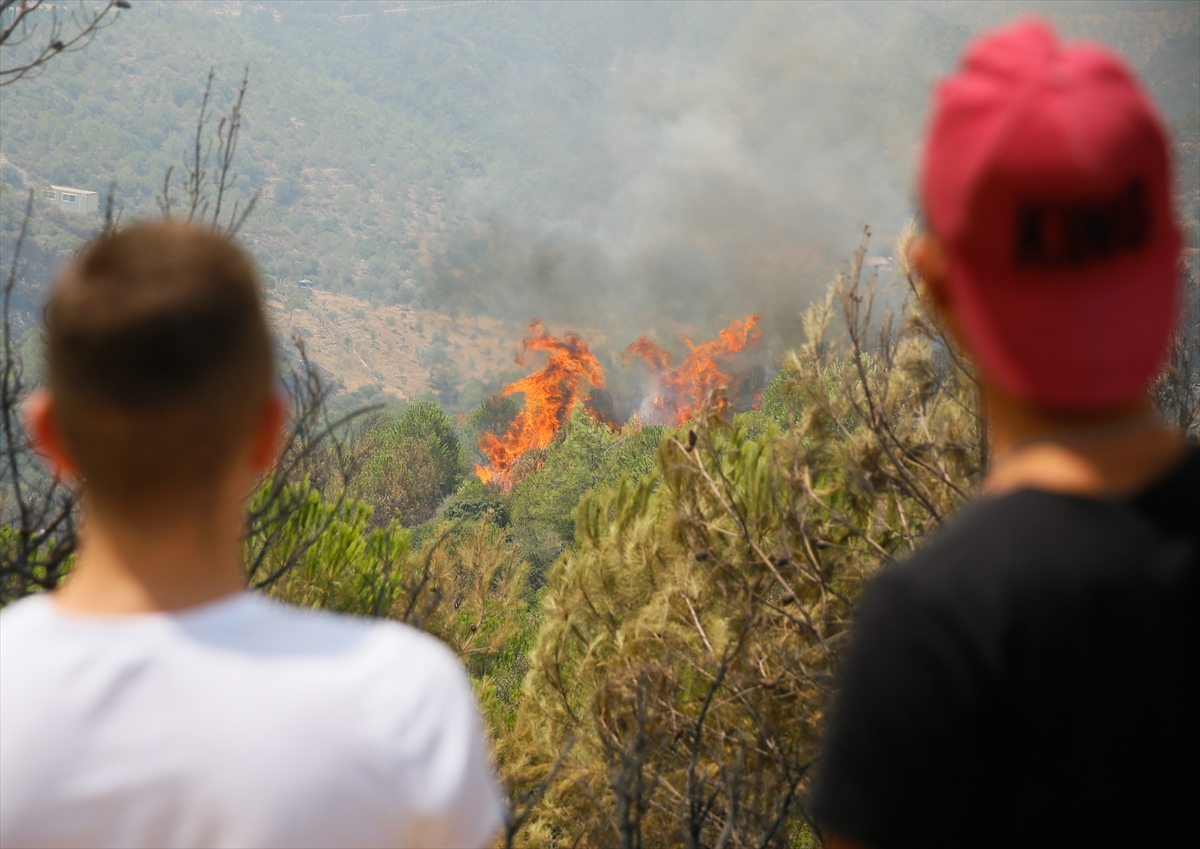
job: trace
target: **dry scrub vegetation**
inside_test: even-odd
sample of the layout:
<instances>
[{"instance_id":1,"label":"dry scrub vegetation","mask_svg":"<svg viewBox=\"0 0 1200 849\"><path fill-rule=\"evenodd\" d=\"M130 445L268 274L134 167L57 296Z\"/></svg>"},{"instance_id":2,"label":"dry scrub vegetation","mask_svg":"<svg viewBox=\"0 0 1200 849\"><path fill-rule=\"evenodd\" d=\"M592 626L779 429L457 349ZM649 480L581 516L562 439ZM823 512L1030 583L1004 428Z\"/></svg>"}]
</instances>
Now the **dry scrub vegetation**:
<instances>
[{"instance_id":1,"label":"dry scrub vegetation","mask_svg":"<svg viewBox=\"0 0 1200 849\"><path fill-rule=\"evenodd\" d=\"M279 285L290 293L282 297L278 290L268 302L274 327L283 338L300 335L314 363L334 375L350 392L373 384L396 398L416 398L438 390L435 356L452 372L455 388L473 381L483 386L511 367L525 328L515 322L507 322L484 316L456 319L442 312L405 305L380 305L373 307L354 297L321 291L303 291L291 283Z\"/></svg>"},{"instance_id":2,"label":"dry scrub vegetation","mask_svg":"<svg viewBox=\"0 0 1200 849\"><path fill-rule=\"evenodd\" d=\"M963 502L979 474L979 428L972 375L948 347L916 296L895 316L871 322L874 283L860 281L861 251L852 268L805 317L810 341L790 357L777 398L787 417L752 437L753 416L729 422L708 416L666 439L658 449L656 475L586 496L576 510L576 544L549 572L521 702L495 738L502 772L519 803L509 832L513 845L629 846L682 844L689 847L798 845L816 839L802 805L822 717L854 599L869 575L903 553ZM830 331L836 314L848 330L839 342Z\"/></svg>"}]
</instances>

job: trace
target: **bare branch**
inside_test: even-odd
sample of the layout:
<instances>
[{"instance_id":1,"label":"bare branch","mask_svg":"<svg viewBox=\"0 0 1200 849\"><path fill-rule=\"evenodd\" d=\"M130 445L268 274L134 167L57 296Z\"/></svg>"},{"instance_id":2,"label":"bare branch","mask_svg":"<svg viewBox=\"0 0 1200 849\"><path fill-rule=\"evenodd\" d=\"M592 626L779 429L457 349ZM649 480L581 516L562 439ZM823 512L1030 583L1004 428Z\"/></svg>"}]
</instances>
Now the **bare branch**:
<instances>
[{"instance_id":1,"label":"bare branch","mask_svg":"<svg viewBox=\"0 0 1200 849\"><path fill-rule=\"evenodd\" d=\"M186 212L184 219L230 236L236 235L256 206L260 194L257 190L244 205L236 200L224 223L220 220L230 191L235 185L238 175L233 169L243 122L243 109L249 82L249 70L247 66L228 115L220 117L214 132L206 138L216 69L210 69L206 81L191 147L184 155L182 177L180 181L184 199L182 205ZM156 201L164 218L170 219L177 201L171 189L172 166L166 173L160 193Z\"/></svg>"},{"instance_id":2,"label":"bare branch","mask_svg":"<svg viewBox=\"0 0 1200 849\"><path fill-rule=\"evenodd\" d=\"M66 6L48 3L43 0L0 0L0 44L8 48L7 52L30 45L34 45L10 67L0 67L0 87L11 84L23 78L36 76L50 60L61 54L80 50L87 46L99 31L116 22L122 11L131 8L127 0L111 0L98 4L91 4L80 0L76 11L71 13L69 23L63 19L62 11ZM48 11L49 21L42 21Z\"/></svg>"},{"instance_id":3,"label":"bare branch","mask_svg":"<svg viewBox=\"0 0 1200 849\"><path fill-rule=\"evenodd\" d=\"M0 480L0 506L11 500L0 519L7 525L7 532L0 541L0 606L33 591L54 588L69 567L75 546L76 497L72 488L41 472L38 460L25 434L21 417L21 405L27 392L22 361L13 337L12 296L18 281L19 260L32 214L33 190L28 195L24 216L0 297L4 360L0 380L0 426L3 434L2 457L3 476Z\"/></svg>"}]
</instances>

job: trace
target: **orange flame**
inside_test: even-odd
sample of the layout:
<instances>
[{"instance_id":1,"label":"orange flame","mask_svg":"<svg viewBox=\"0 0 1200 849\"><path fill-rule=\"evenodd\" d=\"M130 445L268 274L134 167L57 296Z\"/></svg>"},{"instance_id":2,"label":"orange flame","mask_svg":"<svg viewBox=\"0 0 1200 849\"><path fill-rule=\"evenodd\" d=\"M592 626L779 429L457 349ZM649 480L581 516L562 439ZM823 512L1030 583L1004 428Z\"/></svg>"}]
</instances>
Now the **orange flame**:
<instances>
[{"instance_id":1,"label":"orange flame","mask_svg":"<svg viewBox=\"0 0 1200 849\"><path fill-rule=\"evenodd\" d=\"M479 446L489 461L486 466L475 465L475 472L484 483L494 482L505 488L512 484L508 475L526 450L546 448L567 419L586 385L602 389L606 383L602 368L581 337L572 333L566 334L561 341L545 332L540 321L533 321L529 327L530 335L523 341L521 351L515 359L518 364L526 364L523 355L529 351L547 351L550 357L541 369L505 387L501 396L522 393L525 397L524 407L501 437L489 430L480 437Z\"/></svg>"},{"instance_id":2,"label":"orange flame","mask_svg":"<svg viewBox=\"0 0 1200 849\"><path fill-rule=\"evenodd\" d=\"M634 342L623 352L622 361L626 362L631 355L641 357L654 377L657 391L651 401L650 419L677 427L687 422L715 388L729 384L730 378L717 367L715 357L738 353L757 343L761 334L757 326L761 316L749 315L742 321L733 320L713 341L697 343L684 336L689 352L677 369L670 368L670 354L661 346L643 337Z\"/></svg>"}]
</instances>

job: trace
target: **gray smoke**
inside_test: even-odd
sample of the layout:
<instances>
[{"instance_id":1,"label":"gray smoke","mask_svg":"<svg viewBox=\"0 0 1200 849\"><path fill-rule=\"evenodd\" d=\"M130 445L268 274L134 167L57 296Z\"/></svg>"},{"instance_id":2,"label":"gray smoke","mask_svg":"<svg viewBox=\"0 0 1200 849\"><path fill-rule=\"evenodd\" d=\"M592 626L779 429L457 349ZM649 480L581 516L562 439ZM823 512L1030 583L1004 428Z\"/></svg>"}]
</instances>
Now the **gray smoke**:
<instances>
[{"instance_id":1,"label":"gray smoke","mask_svg":"<svg viewBox=\"0 0 1200 849\"><path fill-rule=\"evenodd\" d=\"M884 3L783 3L725 7L694 29L683 28L664 44L641 44L617 55L597 103L571 116L585 151L575 165L604 175L592 197L558 198L551 216L531 217L478 187L472 199L474 258L456 263L459 288L477 293L486 311L569 323L615 351L646 333L670 344L680 332L709 336L733 318L762 313L764 336L759 355L772 362L799 339L798 313L829 281L835 269L847 267L866 223L873 231L871 254L887 257L897 234L914 212L914 167L932 81L952 68L972 32L1029 9L1031 4Z\"/></svg>"},{"instance_id":2,"label":"gray smoke","mask_svg":"<svg viewBox=\"0 0 1200 849\"><path fill-rule=\"evenodd\" d=\"M829 7L768 4L733 16L733 30L618 55L597 108L582 117L600 153L583 166L604 169L607 179L600 196L545 219L529 219L497 198L477 197L472 213L482 222L470 237L487 245L466 268L466 288L482 292L488 309L578 324L601 334L616 351L644 333L669 342L680 332L708 336L732 319L758 312L764 316L764 356L776 357L780 343L796 343L798 311L826 284L834 268L848 263L865 223L873 226L875 254L890 254L890 240L911 213L910 165L926 84L938 68L907 45L918 15L890 4L835 4ZM887 69L903 66L903 80Z\"/></svg>"}]
</instances>

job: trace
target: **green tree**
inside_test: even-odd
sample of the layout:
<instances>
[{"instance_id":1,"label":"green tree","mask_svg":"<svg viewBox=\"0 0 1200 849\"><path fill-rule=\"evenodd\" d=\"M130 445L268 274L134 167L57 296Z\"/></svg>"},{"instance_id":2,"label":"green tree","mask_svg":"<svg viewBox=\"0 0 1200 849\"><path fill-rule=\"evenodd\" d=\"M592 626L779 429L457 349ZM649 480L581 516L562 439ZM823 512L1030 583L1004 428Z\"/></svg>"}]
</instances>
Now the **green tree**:
<instances>
[{"instance_id":1,"label":"green tree","mask_svg":"<svg viewBox=\"0 0 1200 849\"><path fill-rule=\"evenodd\" d=\"M438 464L429 445L417 438L404 437L395 442L389 442L372 453L353 482L351 490L355 498L370 505L372 512L368 525L376 529L397 521L408 528L419 525L432 519L445 494L444 483L440 478Z\"/></svg>"},{"instance_id":2,"label":"green tree","mask_svg":"<svg viewBox=\"0 0 1200 849\"><path fill-rule=\"evenodd\" d=\"M440 503L458 487L466 472L466 460L453 422L441 407L431 401L421 401L407 407L396 420L375 420L369 429L357 439L352 449L357 461L357 470L352 476L350 491L354 496L371 504L375 510L369 522L372 527L382 527L395 520L411 527L433 519Z\"/></svg>"},{"instance_id":3,"label":"green tree","mask_svg":"<svg viewBox=\"0 0 1200 849\"><path fill-rule=\"evenodd\" d=\"M371 508L363 503L341 499L329 502L305 482L287 485L298 508L288 513L286 522L272 529L273 538L250 581L278 572L282 576L271 584L267 592L289 603L359 615L386 617L417 627L443 640L461 657L485 696L485 704L499 715L509 710L514 688L512 668L525 669L522 647L530 640L529 601L525 593L527 567L501 530L489 521L475 522L454 535L445 524L418 550L414 550L410 532L393 523L385 527L370 528ZM247 542L248 558L263 549L264 540L253 535ZM251 501L251 511L261 508L270 490L265 486Z\"/></svg>"},{"instance_id":4,"label":"green tree","mask_svg":"<svg viewBox=\"0 0 1200 849\"><path fill-rule=\"evenodd\" d=\"M563 552L575 537L574 507L587 492L617 485L624 478L636 480L655 474L654 453L665 432L663 427L632 425L621 433L598 421L581 408L574 412L544 452L527 452L513 472L515 483L509 501L513 533L538 577Z\"/></svg>"}]
</instances>

